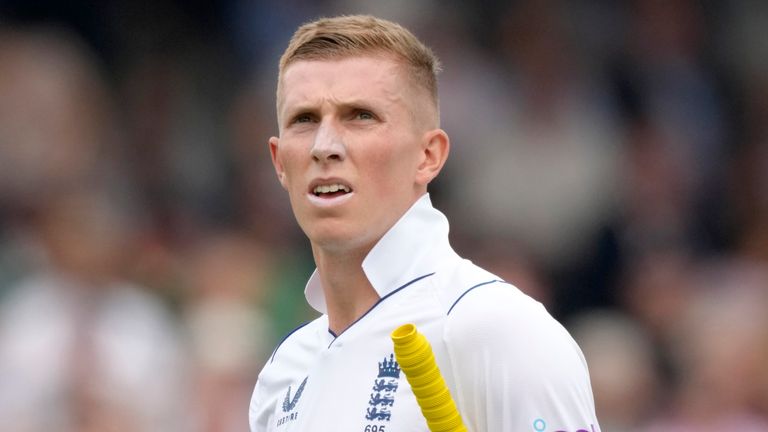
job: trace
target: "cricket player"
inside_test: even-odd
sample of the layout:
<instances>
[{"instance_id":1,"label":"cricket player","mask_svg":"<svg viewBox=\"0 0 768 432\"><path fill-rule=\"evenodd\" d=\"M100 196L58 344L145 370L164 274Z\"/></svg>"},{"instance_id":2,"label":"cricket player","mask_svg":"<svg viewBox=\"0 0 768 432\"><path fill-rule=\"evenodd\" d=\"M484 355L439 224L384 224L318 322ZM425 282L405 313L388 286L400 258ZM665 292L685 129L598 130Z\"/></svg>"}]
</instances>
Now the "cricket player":
<instances>
[{"instance_id":1,"label":"cricket player","mask_svg":"<svg viewBox=\"0 0 768 432\"><path fill-rule=\"evenodd\" d=\"M277 89L278 137L269 138L269 148L278 179L288 194L297 222L309 238L317 268L306 285L306 299L322 316L292 331L276 348L258 378L250 406L250 431L425 432L429 430L407 381L394 356L390 333L402 324L413 323L430 341L439 367L468 429L475 432L526 431L599 432L587 367L581 351L569 334L541 305L509 283L455 254L448 241L449 224L445 216L432 206L426 187L440 172L449 154L449 136L440 128L436 76L440 66L434 54L401 25L369 16L343 16L321 19L299 27L281 58Z\"/></svg>"}]
</instances>

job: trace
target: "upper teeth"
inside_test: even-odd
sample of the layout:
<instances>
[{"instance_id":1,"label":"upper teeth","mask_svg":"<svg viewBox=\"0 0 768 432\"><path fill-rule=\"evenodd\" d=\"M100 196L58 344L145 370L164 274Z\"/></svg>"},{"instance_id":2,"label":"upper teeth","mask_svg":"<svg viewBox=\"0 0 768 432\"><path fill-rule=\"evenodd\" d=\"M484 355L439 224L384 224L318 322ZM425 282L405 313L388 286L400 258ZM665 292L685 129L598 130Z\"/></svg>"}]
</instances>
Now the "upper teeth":
<instances>
[{"instance_id":1,"label":"upper teeth","mask_svg":"<svg viewBox=\"0 0 768 432\"><path fill-rule=\"evenodd\" d=\"M317 194L318 193L332 193L341 190L345 192L350 192L350 190L347 186L340 184L331 184L329 185L320 185L315 187L313 192Z\"/></svg>"}]
</instances>

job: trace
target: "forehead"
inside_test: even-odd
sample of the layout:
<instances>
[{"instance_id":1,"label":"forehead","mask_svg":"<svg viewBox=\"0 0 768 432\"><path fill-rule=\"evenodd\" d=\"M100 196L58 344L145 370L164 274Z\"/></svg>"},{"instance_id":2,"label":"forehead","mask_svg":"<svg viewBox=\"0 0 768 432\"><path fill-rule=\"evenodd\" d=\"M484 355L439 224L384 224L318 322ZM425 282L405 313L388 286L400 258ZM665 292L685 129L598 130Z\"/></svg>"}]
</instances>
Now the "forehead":
<instances>
[{"instance_id":1,"label":"forehead","mask_svg":"<svg viewBox=\"0 0 768 432\"><path fill-rule=\"evenodd\" d=\"M358 56L337 59L319 60L299 60L288 65L283 74L278 90L278 112L295 105L330 100L342 102L363 99L379 99L393 101L401 98L405 91L404 67L396 60L383 56Z\"/></svg>"}]
</instances>

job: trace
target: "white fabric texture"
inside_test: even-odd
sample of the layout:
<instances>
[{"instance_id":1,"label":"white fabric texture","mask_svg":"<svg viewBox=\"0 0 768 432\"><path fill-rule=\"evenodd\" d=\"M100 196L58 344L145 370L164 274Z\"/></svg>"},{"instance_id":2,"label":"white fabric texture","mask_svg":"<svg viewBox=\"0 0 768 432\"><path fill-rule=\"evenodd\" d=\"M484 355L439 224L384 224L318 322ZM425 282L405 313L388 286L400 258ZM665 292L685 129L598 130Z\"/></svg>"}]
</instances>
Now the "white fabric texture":
<instances>
[{"instance_id":1,"label":"white fabric texture","mask_svg":"<svg viewBox=\"0 0 768 432\"><path fill-rule=\"evenodd\" d=\"M526 431L599 432L587 367L579 347L564 328L546 312L543 306L511 285L457 255L448 243L448 222L442 213L432 207L428 194L423 196L383 237L364 260L363 270L382 299L345 331L337 336L330 333L326 314L287 335L259 376L249 410L251 432L298 431L425 432L429 430L403 373L392 363L393 346L389 334L400 325L413 322L430 342L438 364L470 432ZM317 271L310 279L305 290L308 303L324 314L325 302Z\"/></svg>"}]
</instances>

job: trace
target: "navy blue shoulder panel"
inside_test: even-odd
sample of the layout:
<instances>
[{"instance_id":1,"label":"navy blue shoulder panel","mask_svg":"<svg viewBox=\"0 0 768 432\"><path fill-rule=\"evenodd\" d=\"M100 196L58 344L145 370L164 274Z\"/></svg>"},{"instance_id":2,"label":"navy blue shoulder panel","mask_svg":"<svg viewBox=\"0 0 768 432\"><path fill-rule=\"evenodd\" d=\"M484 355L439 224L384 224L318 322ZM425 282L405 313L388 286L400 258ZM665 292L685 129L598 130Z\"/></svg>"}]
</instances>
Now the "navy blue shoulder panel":
<instances>
[{"instance_id":1,"label":"navy blue shoulder panel","mask_svg":"<svg viewBox=\"0 0 768 432\"><path fill-rule=\"evenodd\" d=\"M313 321L307 321L292 330L283 337L277 345L273 351L270 357L270 363L273 362L277 351L284 342L293 334Z\"/></svg>"},{"instance_id":2,"label":"navy blue shoulder panel","mask_svg":"<svg viewBox=\"0 0 768 432\"><path fill-rule=\"evenodd\" d=\"M509 283L498 279L493 279L495 280L486 281L475 285L469 288L465 291L459 296L448 310L447 315L449 315L453 309L463 297L471 291L477 288L494 283Z\"/></svg>"}]
</instances>

